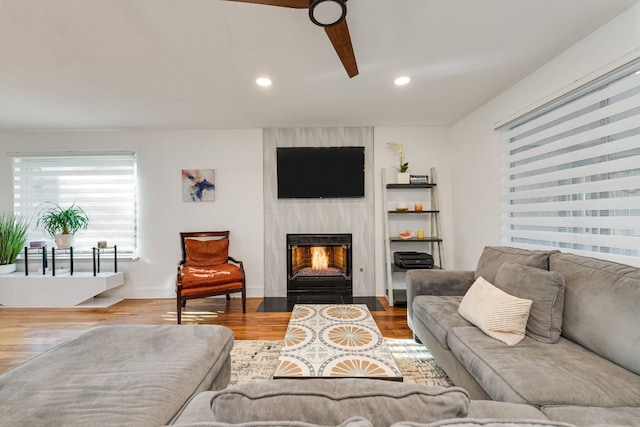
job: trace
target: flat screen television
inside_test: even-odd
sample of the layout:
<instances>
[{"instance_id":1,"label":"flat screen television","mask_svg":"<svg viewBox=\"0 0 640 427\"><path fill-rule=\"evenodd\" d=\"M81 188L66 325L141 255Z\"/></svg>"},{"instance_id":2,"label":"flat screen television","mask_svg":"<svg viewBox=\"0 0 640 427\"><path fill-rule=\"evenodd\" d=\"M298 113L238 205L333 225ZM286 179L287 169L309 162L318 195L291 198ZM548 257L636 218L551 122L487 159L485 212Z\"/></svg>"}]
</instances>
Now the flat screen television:
<instances>
[{"instance_id":1,"label":"flat screen television","mask_svg":"<svg viewBox=\"0 0 640 427\"><path fill-rule=\"evenodd\" d=\"M279 199L296 198L351 198L364 197L365 179L365 166L364 147L280 147L276 148L277 156L277 187Z\"/></svg>"}]
</instances>

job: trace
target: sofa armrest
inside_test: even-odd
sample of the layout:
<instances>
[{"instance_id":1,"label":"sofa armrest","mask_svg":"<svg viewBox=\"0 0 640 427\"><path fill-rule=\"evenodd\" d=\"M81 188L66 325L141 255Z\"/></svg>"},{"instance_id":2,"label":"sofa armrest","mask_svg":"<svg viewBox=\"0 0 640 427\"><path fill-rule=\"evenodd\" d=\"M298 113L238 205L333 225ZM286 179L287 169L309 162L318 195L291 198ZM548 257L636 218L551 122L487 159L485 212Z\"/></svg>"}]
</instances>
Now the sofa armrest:
<instances>
[{"instance_id":1,"label":"sofa armrest","mask_svg":"<svg viewBox=\"0 0 640 427\"><path fill-rule=\"evenodd\" d=\"M474 271L426 269L415 269L407 271L406 276L407 304L407 318L410 329L412 327L412 320L413 312L412 307L413 299L419 295L463 296L474 282Z\"/></svg>"}]
</instances>

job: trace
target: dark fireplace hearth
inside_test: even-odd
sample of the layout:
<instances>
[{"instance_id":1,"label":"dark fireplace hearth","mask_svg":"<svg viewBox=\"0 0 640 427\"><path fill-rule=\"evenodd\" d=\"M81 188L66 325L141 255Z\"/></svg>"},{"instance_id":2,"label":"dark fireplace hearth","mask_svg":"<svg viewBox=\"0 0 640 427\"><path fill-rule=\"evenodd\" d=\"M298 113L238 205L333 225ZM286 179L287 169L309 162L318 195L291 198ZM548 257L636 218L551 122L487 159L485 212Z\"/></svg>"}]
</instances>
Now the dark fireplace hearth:
<instances>
[{"instance_id":1,"label":"dark fireplace hearth","mask_svg":"<svg viewBox=\"0 0 640 427\"><path fill-rule=\"evenodd\" d=\"M301 303L348 302L352 299L352 261L351 256L352 234L287 234L287 298Z\"/></svg>"}]
</instances>

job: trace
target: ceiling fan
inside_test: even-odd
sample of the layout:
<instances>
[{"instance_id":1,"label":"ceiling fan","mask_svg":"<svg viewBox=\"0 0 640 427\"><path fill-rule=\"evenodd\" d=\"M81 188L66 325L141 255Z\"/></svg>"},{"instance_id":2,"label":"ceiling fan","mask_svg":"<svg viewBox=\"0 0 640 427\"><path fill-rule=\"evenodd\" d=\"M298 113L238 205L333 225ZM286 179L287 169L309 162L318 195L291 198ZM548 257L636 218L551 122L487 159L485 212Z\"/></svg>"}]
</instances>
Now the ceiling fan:
<instances>
[{"instance_id":1,"label":"ceiling fan","mask_svg":"<svg viewBox=\"0 0 640 427\"><path fill-rule=\"evenodd\" d=\"M359 74L354 52L346 20L346 0L228 0L232 1L301 9L309 9L309 16L312 22L317 25L323 27L350 78Z\"/></svg>"}]
</instances>

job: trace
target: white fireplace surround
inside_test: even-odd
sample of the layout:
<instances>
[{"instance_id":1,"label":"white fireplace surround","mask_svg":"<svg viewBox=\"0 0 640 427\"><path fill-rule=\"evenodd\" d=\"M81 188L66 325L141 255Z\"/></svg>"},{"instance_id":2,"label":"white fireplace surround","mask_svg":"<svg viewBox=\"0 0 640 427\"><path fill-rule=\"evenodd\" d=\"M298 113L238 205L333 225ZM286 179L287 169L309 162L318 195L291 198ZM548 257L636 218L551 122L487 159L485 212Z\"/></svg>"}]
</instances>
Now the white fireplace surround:
<instances>
[{"instance_id":1,"label":"white fireplace surround","mask_svg":"<svg viewBox=\"0 0 640 427\"><path fill-rule=\"evenodd\" d=\"M302 128L264 129L264 228L265 236L264 251L265 255L264 266L265 272L264 293L265 297L287 297L287 284L286 235L290 233L352 233L353 296L376 296L374 269L375 247L374 234L374 189L373 128L363 127L349 128ZM292 147L294 146L308 147L335 146L365 146L365 197L353 199L277 199L277 180L276 147Z\"/></svg>"}]
</instances>

